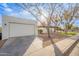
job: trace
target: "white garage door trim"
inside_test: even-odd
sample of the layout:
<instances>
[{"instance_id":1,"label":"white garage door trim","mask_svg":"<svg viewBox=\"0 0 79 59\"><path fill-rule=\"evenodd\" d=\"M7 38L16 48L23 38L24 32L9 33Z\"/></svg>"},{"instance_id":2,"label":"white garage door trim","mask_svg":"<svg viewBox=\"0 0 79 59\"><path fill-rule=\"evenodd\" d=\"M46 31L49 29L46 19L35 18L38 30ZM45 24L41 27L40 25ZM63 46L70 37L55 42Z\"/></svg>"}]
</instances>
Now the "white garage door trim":
<instances>
[{"instance_id":1,"label":"white garage door trim","mask_svg":"<svg viewBox=\"0 0 79 59\"><path fill-rule=\"evenodd\" d=\"M34 26L34 28L31 29L34 30L34 35L35 35L35 24L26 24L26 23L8 22L9 23L9 37L13 37L13 36L11 36L10 31L12 30L10 29L10 24L22 24L22 25L31 25ZM30 36L30 35L26 35L26 36ZM16 37L20 37L20 36L16 36ZM27 31L27 30L26 30ZM24 35L23 35L24 36ZM15 36L14 36L15 37Z\"/></svg>"}]
</instances>

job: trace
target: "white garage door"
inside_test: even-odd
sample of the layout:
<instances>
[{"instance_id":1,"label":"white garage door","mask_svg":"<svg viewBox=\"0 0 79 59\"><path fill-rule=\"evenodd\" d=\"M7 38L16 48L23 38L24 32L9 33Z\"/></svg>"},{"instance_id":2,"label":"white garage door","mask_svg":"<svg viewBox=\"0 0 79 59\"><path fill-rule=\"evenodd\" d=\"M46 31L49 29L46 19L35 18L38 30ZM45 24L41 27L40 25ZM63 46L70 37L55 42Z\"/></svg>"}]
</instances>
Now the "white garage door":
<instances>
[{"instance_id":1,"label":"white garage door","mask_svg":"<svg viewBox=\"0 0 79 59\"><path fill-rule=\"evenodd\" d=\"M9 36L12 37L27 36L32 35L36 34L35 33L34 28L34 25L26 24L13 23L9 23L9 34L10 32Z\"/></svg>"}]
</instances>

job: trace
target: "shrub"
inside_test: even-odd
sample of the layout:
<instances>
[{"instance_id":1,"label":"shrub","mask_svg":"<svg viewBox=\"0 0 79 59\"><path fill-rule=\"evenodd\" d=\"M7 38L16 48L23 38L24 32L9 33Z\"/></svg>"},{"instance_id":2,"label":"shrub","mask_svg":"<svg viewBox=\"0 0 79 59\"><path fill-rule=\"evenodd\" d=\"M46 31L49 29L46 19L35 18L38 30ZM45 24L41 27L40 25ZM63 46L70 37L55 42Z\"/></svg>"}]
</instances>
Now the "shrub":
<instances>
[{"instance_id":1,"label":"shrub","mask_svg":"<svg viewBox=\"0 0 79 59\"><path fill-rule=\"evenodd\" d=\"M2 27L0 27L0 34L2 31Z\"/></svg>"},{"instance_id":2,"label":"shrub","mask_svg":"<svg viewBox=\"0 0 79 59\"><path fill-rule=\"evenodd\" d=\"M42 31L41 29L37 31L39 32L37 33L42 34L43 30Z\"/></svg>"}]
</instances>

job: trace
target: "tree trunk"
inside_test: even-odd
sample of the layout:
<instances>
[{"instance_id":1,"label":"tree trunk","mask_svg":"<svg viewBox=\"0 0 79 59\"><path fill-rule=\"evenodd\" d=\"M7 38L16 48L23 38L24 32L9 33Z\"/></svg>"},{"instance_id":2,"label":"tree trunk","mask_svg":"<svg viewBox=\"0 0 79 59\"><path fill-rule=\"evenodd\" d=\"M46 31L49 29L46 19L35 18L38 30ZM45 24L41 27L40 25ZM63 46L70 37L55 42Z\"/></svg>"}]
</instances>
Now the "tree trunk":
<instances>
[{"instance_id":1,"label":"tree trunk","mask_svg":"<svg viewBox=\"0 0 79 59\"><path fill-rule=\"evenodd\" d=\"M47 28L48 39L49 38L51 38L50 29L51 28Z\"/></svg>"},{"instance_id":2,"label":"tree trunk","mask_svg":"<svg viewBox=\"0 0 79 59\"><path fill-rule=\"evenodd\" d=\"M56 30L54 27L54 32L55 34Z\"/></svg>"}]
</instances>

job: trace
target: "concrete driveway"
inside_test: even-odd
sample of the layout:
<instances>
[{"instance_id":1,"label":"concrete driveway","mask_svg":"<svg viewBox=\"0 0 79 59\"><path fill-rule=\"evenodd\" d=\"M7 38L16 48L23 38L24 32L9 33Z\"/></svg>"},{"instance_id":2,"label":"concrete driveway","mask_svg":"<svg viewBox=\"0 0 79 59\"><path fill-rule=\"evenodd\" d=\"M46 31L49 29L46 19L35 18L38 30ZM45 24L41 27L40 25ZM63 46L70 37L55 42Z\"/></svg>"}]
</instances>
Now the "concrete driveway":
<instances>
[{"instance_id":1,"label":"concrete driveway","mask_svg":"<svg viewBox=\"0 0 79 59\"><path fill-rule=\"evenodd\" d=\"M6 41L2 48L0 48L0 55L15 55L15 56L19 55L23 55L28 48L31 44L35 38L34 36L26 36L22 37L10 38Z\"/></svg>"},{"instance_id":2,"label":"concrete driveway","mask_svg":"<svg viewBox=\"0 0 79 59\"><path fill-rule=\"evenodd\" d=\"M76 35L76 36L69 38L67 38L58 42L54 44L52 44L46 47L43 47L43 43L42 38L37 37L33 36L28 36L13 38L9 38L0 50L0 55L7 56L5 55L10 56L69 56L70 54L70 56L74 55L75 56L79 56L79 51L78 53L79 49L79 38L78 40L79 36L79 35ZM51 43L53 42L52 40Z\"/></svg>"}]
</instances>

